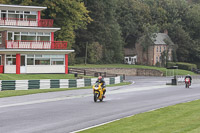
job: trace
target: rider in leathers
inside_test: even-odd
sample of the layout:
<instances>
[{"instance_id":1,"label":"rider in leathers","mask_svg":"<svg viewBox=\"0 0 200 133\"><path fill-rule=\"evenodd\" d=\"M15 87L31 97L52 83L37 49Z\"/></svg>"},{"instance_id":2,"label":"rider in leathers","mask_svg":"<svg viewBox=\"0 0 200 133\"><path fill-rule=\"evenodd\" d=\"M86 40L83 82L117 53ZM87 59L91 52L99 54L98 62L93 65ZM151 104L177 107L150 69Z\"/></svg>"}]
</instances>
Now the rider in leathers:
<instances>
[{"instance_id":1,"label":"rider in leathers","mask_svg":"<svg viewBox=\"0 0 200 133\"><path fill-rule=\"evenodd\" d=\"M103 95L104 99L106 97L104 96L106 91L106 87L105 89L106 85L104 79L103 80L102 76L99 76L96 82L97 83L102 83Z\"/></svg>"}]
</instances>

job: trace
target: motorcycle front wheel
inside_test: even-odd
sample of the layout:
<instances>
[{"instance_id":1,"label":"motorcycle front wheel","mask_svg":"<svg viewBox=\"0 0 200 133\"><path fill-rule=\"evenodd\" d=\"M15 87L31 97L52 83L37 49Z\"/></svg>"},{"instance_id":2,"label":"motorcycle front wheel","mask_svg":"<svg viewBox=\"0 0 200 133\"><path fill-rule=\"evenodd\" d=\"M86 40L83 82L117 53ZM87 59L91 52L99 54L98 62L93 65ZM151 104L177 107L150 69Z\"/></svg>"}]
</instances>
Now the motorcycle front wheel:
<instances>
[{"instance_id":1,"label":"motorcycle front wheel","mask_svg":"<svg viewBox=\"0 0 200 133\"><path fill-rule=\"evenodd\" d=\"M189 84L186 83L185 85L187 85L184 87L189 88Z\"/></svg>"},{"instance_id":2,"label":"motorcycle front wheel","mask_svg":"<svg viewBox=\"0 0 200 133\"><path fill-rule=\"evenodd\" d=\"M94 102L97 102L97 93L94 93Z\"/></svg>"},{"instance_id":3,"label":"motorcycle front wheel","mask_svg":"<svg viewBox=\"0 0 200 133\"><path fill-rule=\"evenodd\" d=\"M102 98L101 97L100 102L104 101L103 100L103 95Z\"/></svg>"}]
</instances>

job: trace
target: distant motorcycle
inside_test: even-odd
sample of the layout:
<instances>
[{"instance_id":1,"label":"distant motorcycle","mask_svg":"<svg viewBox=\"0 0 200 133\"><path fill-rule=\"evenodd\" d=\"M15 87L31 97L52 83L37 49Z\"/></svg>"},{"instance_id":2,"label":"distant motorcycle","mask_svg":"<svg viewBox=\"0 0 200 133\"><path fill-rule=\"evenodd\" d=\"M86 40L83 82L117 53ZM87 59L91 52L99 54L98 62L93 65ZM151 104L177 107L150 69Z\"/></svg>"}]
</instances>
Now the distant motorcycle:
<instances>
[{"instance_id":1,"label":"distant motorcycle","mask_svg":"<svg viewBox=\"0 0 200 133\"><path fill-rule=\"evenodd\" d=\"M186 78L185 81L185 87L188 88L189 88L190 84L191 86L190 78Z\"/></svg>"},{"instance_id":2,"label":"distant motorcycle","mask_svg":"<svg viewBox=\"0 0 200 133\"><path fill-rule=\"evenodd\" d=\"M96 101L99 100L102 102L104 97L103 98L103 94L102 83L95 83L97 84L93 85L93 90L94 98L94 102L98 102Z\"/></svg>"}]
</instances>

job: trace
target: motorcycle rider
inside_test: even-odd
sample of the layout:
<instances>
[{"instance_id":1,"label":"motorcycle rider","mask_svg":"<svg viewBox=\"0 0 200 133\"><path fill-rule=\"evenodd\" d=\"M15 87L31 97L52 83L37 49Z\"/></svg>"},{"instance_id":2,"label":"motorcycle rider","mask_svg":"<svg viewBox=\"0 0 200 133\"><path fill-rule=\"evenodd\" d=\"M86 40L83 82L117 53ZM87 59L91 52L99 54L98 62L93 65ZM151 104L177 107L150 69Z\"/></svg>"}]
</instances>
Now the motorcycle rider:
<instances>
[{"instance_id":1,"label":"motorcycle rider","mask_svg":"<svg viewBox=\"0 0 200 133\"><path fill-rule=\"evenodd\" d=\"M97 83L102 83L103 95L104 99L106 97L104 96L106 91L106 87L105 89L106 85L104 79L103 80L102 76L99 76L96 82Z\"/></svg>"},{"instance_id":2,"label":"motorcycle rider","mask_svg":"<svg viewBox=\"0 0 200 133\"><path fill-rule=\"evenodd\" d=\"M192 78L189 73L186 77L185 75L185 81L187 77L188 78L190 79L190 86L192 82Z\"/></svg>"}]
</instances>

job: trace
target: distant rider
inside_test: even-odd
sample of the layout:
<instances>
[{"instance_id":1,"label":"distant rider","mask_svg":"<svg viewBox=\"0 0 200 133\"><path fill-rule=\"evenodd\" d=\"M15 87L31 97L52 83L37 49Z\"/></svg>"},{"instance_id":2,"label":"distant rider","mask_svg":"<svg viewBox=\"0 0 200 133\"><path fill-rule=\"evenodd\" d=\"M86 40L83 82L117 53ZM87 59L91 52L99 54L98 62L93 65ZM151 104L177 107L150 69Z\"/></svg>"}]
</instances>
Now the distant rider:
<instances>
[{"instance_id":1,"label":"distant rider","mask_svg":"<svg viewBox=\"0 0 200 133\"><path fill-rule=\"evenodd\" d=\"M185 76L185 81L188 77L190 80L190 86L192 82L192 77L188 74L189 75Z\"/></svg>"},{"instance_id":2,"label":"distant rider","mask_svg":"<svg viewBox=\"0 0 200 133\"><path fill-rule=\"evenodd\" d=\"M106 87L105 89L106 85L104 79L103 80L102 76L99 76L96 82L97 83L102 83L103 95L104 99L106 97L104 96L106 91Z\"/></svg>"}]
</instances>

